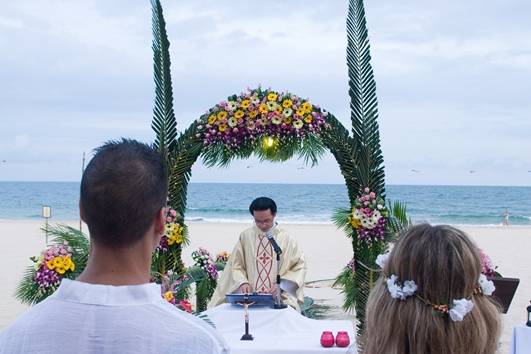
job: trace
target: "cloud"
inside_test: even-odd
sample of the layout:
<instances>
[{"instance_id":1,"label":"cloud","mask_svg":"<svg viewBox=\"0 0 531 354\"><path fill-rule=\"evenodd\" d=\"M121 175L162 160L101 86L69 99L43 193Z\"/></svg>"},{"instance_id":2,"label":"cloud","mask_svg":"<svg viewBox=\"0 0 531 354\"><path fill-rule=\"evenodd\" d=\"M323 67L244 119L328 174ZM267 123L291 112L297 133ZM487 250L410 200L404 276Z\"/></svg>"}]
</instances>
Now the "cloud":
<instances>
[{"instance_id":1,"label":"cloud","mask_svg":"<svg viewBox=\"0 0 531 354\"><path fill-rule=\"evenodd\" d=\"M530 131L531 29L527 15L531 10L531 3L521 0L508 3L451 0L443 3L409 0L401 1L365 2L379 105L382 143L389 182L394 183L451 183L470 183L469 168L490 172L477 173L473 182L489 184L529 184L528 176L521 176L518 171L531 169L531 160L521 151L531 151ZM19 161L18 170L10 173L23 179L40 179L61 173L47 171L47 166L59 166L66 177L78 178L77 162L81 154L112 138L127 136L149 141L153 136L150 126L153 98L151 35L151 10L148 2L88 0L82 2L42 1L6 2L0 21L0 50L7 54L0 57L0 74L3 79L0 97L0 153L12 161ZM266 4L241 0L226 2L205 0L183 2L163 1L171 52L175 110L179 128L183 129L206 110L228 96L259 84L279 90L287 90L308 98L335 114L345 125L349 124L347 68L345 62L345 19L348 3L342 0L320 1L270 1ZM343 182L331 156L327 156L316 169L300 169L297 161L286 163L281 175L275 165L264 164L249 170L246 162L238 162L226 171L215 171L196 164L193 177L202 181L235 180L271 181L289 171L293 182L304 176L309 180ZM22 136L18 153L9 152L15 145L14 136ZM426 171L412 176L411 168Z\"/></svg>"}]
</instances>

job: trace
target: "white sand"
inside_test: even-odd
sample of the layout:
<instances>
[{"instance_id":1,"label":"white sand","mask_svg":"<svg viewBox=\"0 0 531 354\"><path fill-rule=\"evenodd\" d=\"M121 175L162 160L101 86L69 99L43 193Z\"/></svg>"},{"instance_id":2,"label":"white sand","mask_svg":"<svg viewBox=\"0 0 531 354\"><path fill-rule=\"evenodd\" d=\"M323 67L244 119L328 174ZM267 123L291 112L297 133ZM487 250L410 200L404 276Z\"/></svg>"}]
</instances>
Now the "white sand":
<instances>
[{"instance_id":1,"label":"white sand","mask_svg":"<svg viewBox=\"0 0 531 354\"><path fill-rule=\"evenodd\" d=\"M531 245L531 227L518 227L512 226L507 228L499 227L462 227L493 260L502 274L507 277L520 278L520 284L508 314L503 316L504 326L501 340L502 346L501 351L507 353L513 326L524 323L526 319L526 308L531 298L531 259L529 252ZM24 269L31 264L30 256L38 255L44 246L45 235L39 229L44 225L39 221L0 220L0 235L3 247L0 259L0 282L2 286L0 292L0 330L4 328L26 308L15 299L13 294ZM307 281L333 279L352 256L351 244L344 234L332 225L289 224L284 226L303 248L306 256L308 267ZM184 262L191 264L190 252L201 246L206 248L215 254L222 250L231 251L241 230L248 226L244 224L221 224L191 223L189 227L191 244L183 253ZM325 299L328 303L338 305L343 301L336 289L306 289L306 294L317 299ZM77 222L71 222L70 225L77 227Z\"/></svg>"}]
</instances>

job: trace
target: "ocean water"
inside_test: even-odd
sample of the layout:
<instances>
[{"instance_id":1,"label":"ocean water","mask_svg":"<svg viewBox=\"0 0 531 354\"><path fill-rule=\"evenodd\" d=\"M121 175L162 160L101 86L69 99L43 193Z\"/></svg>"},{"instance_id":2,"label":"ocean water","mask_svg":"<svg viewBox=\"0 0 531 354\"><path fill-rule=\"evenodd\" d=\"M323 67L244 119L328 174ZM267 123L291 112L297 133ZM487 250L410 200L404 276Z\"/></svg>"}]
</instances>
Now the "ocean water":
<instances>
[{"instance_id":1,"label":"ocean water","mask_svg":"<svg viewBox=\"0 0 531 354\"><path fill-rule=\"evenodd\" d=\"M278 203L278 221L289 223L331 223L330 218L335 208L348 206L346 187L342 185L321 184L247 184L191 183L188 192L188 209L186 215L187 220L195 222L251 222L251 217L248 211L249 203L257 196L267 196L272 198ZM531 187L451 186L437 186L389 185L386 189L387 200L399 200L407 204L408 215L416 222L425 221L433 223L441 223L477 225L500 225L506 208L510 215L510 225L531 225ZM78 220L77 208L79 195L79 182L0 182L0 219L40 219L42 204L50 205L52 209L52 221Z\"/></svg>"}]
</instances>

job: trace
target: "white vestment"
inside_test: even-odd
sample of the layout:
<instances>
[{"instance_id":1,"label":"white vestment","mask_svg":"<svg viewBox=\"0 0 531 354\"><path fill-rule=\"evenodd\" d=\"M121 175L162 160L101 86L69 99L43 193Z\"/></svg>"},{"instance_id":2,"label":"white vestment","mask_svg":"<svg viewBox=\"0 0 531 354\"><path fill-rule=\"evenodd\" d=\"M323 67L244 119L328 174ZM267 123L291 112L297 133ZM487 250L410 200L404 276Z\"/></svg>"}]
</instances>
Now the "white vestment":
<instances>
[{"instance_id":1,"label":"white vestment","mask_svg":"<svg viewBox=\"0 0 531 354\"><path fill-rule=\"evenodd\" d=\"M181 311L162 298L160 286L154 283L131 286L98 285L63 279L61 284L54 294L40 303L32 307L18 318L0 334L0 354L33 353L48 354L77 353L85 354L107 353L111 354L134 353L185 353L189 354L206 353L229 353L229 348L223 338L209 324L193 315Z\"/></svg>"},{"instance_id":2,"label":"white vestment","mask_svg":"<svg viewBox=\"0 0 531 354\"><path fill-rule=\"evenodd\" d=\"M237 292L240 286L245 283L249 284L252 292L267 292L276 285L277 266L276 255L271 244L263 232L258 227L254 226L242 232L219 281L208 307L216 306L226 301L224 295ZM288 236L286 232L278 227L272 230L274 238L282 250L280 265L281 287L281 295L284 303L289 305L300 311L300 306L304 301L303 289L306 267L303 253L294 240Z\"/></svg>"}]
</instances>

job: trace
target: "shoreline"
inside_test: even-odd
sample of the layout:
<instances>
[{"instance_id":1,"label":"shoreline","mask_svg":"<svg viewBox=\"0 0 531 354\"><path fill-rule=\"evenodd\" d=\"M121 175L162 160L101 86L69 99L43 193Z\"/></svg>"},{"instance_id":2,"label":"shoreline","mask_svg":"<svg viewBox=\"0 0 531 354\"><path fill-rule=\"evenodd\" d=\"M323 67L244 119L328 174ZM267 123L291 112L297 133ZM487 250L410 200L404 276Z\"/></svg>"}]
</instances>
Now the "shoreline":
<instances>
[{"instance_id":1,"label":"shoreline","mask_svg":"<svg viewBox=\"0 0 531 354\"><path fill-rule=\"evenodd\" d=\"M509 224L508 226L500 224L468 224L446 223L437 223L426 221L414 222L414 224L424 223L426 222L432 225L450 225L459 228L478 228L506 230L517 229L531 229L531 224ZM215 225L219 224L228 225L234 224L241 225L251 225L251 220L224 219L214 220L185 220L186 225ZM312 225L319 226L319 225L336 227L332 221L285 221L279 220L279 224L285 225L296 226ZM14 218L0 218L0 223L25 223L32 224L41 223L44 227L45 221L41 218L22 218L18 219ZM79 219L73 220L63 219L65 220L48 220L49 225L56 224L66 224L70 225L75 224L79 225ZM84 222L83 225L87 225Z\"/></svg>"}]
</instances>

